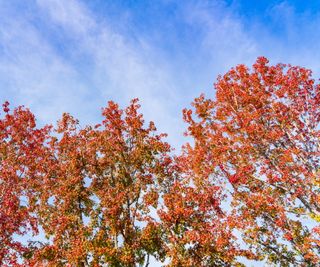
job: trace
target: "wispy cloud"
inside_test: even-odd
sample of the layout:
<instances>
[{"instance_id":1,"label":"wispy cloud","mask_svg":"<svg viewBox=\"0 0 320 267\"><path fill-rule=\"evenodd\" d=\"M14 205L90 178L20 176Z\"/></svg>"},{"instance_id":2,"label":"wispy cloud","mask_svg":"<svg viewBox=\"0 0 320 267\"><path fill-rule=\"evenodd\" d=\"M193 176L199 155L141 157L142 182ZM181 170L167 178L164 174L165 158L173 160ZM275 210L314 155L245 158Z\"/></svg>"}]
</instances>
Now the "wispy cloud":
<instances>
[{"instance_id":1,"label":"wispy cloud","mask_svg":"<svg viewBox=\"0 0 320 267\"><path fill-rule=\"evenodd\" d=\"M236 5L228 5L222 1L189 1L182 5L174 1L162 1L148 14L158 19L154 23L155 29L145 26L143 32L132 24L127 31L118 31L129 24L131 20L110 22L110 18L105 18L89 7L85 1L75 0L43 0L31 1L26 4L14 0L0 5L0 100L8 99L15 104L25 104L31 108L43 122L57 120L62 112L67 111L80 118L83 124L98 120L100 108L111 98L125 105L133 96L141 99L142 109L147 119L155 121L160 131L168 132L172 143L178 147L183 141L181 137L184 127L181 117L181 109L186 106L201 92L212 94L212 84L218 74L222 74L231 67L239 63L252 64L257 56L266 55L275 63L281 61L308 66L316 70L319 69L319 33L315 29L320 25L319 14L300 13L288 2L280 2L265 11L263 20L243 16L238 10ZM133 18L135 15L133 10L126 8L121 18ZM170 7L170 16L160 14ZM118 23L124 27L114 27ZM149 23L153 18L146 18Z\"/></svg>"},{"instance_id":2,"label":"wispy cloud","mask_svg":"<svg viewBox=\"0 0 320 267\"><path fill-rule=\"evenodd\" d=\"M20 16L16 13L17 17L3 16L0 22L0 39L1 43L0 72L1 88L0 93L1 101L8 99L15 104L23 104L27 106L31 106L41 120L56 120L61 113L65 110L75 110L79 108L79 104L83 101L83 97L79 96L86 93L85 85L80 83L81 79L73 66L67 62L59 55L54 50L48 41L40 33L36 27L29 21L28 17Z\"/></svg>"},{"instance_id":3,"label":"wispy cloud","mask_svg":"<svg viewBox=\"0 0 320 267\"><path fill-rule=\"evenodd\" d=\"M78 116L85 122L96 119L100 108L110 99L114 99L124 105L133 97L141 98L143 110L148 120L152 119L156 121L161 131L170 130L173 139L180 135L182 122L172 111L175 104L178 100L176 92L179 92L171 80L171 74L163 67L150 60L152 50L145 42L133 43L126 37L114 31L107 25L101 22L97 22L94 16L82 2L69 0L71 1L37 1L35 8L40 8L40 14L51 26L50 30L58 30L60 35L69 43L63 52L67 54L67 58L54 47L50 38L44 38L43 33L32 23L23 17L17 22L8 18L6 27L2 27L1 42L5 45L6 55L1 58L1 80L8 84L9 97L17 103L23 103L33 108L42 120L55 120L64 111L68 111ZM1 97L7 97L4 93Z\"/></svg>"}]
</instances>

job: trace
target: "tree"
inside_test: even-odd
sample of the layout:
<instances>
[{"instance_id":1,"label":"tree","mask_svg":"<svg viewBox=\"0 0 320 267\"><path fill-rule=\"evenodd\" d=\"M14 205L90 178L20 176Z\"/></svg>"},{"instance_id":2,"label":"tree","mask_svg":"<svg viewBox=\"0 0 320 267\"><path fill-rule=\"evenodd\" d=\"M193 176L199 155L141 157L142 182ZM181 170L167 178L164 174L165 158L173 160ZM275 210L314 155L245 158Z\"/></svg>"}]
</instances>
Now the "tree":
<instances>
[{"instance_id":1,"label":"tree","mask_svg":"<svg viewBox=\"0 0 320 267\"><path fill-rule=\"evenodd\" d=\"M56 137L52 136L49 146L49 153L43 163L43 185L39 190L39 200L36 207L39 222L50 241L41 245L35 252L29 264L34 265L41 261L47 266L98 266L104 265L113 266L136 266L136 264L148 264L149 256L161 257L161 241L155 216L151 212L158 207L158 199L170 176L171 159L169 155L170 146L161 140L165 135L155 135L156 128L151 121L146 129L142 115L138 113L139 106L136 98L125 111L121 109L113 102L109 102L108 106L102 112L104 119L101 125L80 129L77 120L65 113L56 130Z\"/></svg>"},{"instance_id":2,"label":"tree","mask_svg":"<svg viewBox=\"0 0 320 267\"><path fill-rule=\"evenodd\" d=\"M284 266L295 265L314 265L320 261L319 223L320 205L319 183L320 151L319 131L320 111L320 88L311 77L311 71L304 68L281 64L269 67L267 58L258 58L251 71L244 65L238 66L219 78L215 84L216 94L215 99L206 99L203 94L193 102L194 109L184 109L184 119L189 125L187 135L194 137L194 145L185 145L184 155L189 161L189 174L197 188L207 185L218 186L227 199L222 206L225 213L230 214L238 223L232 227L242 233L238 236L255 255L256 260L267 260L272 263L279 263Z\"/></svg>"},{"instance_id":3,"label":"tree","mask_svg":"<svg viewBox=\"0 0 320 267\"><path fill-rule=\"evenodd\" d=\"M37 234L37 221L30 208L30 204L33 200L33 192L31 184L34 184L37 179L38 162L41 161L43 153L43 144L50 128L46 127L40 129L36 128L35 119L33 115L29 110L22 107L18 107L11 113L9 107L9 102L3 104L4 117L0 121L0 262L1 266L19 266L19 259L29 252L29 248L20 241L22 236L27 233ZM20 236L20 240L16 236Z\"/></svg>"}]
</instances>

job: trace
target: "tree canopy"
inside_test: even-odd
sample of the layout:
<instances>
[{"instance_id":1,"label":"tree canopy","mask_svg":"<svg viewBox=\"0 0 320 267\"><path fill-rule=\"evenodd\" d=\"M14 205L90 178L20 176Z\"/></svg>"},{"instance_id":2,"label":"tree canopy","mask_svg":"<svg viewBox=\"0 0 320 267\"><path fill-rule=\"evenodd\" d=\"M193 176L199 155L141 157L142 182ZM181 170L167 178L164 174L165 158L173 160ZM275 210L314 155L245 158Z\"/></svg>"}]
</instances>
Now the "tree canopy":
<instances>
[{"instance_id":1,"label":"tree canopy","mask_svg":"<svg viewBox=\"0 0 320 267\"><path fill-rule=\"evenodd\" d=\"M320 259L320 86L312 77L311 71L301 67L281 64L271 66L266 58L260 57L251 68L240 64L216 80L211 98L202 95L194 100L192 107L183 110L183 118L188 126L185 134L191 138L191 143L185 143L180 154L176 154L165 140L166 134L158 133L153 122L145 123L136 98L124 110L111 100L102 111L103 121L97 125L81 127L78 120L65 113L56 126L37 127L35 117L28 108L20 107L10 110L9 103L4 102L0 128L0 266L149 266L151 256L166 266L244 266L248 260L284 266L315 266ZM33 234L32 242L22 241Z\"/></svg>"}]
</instances>

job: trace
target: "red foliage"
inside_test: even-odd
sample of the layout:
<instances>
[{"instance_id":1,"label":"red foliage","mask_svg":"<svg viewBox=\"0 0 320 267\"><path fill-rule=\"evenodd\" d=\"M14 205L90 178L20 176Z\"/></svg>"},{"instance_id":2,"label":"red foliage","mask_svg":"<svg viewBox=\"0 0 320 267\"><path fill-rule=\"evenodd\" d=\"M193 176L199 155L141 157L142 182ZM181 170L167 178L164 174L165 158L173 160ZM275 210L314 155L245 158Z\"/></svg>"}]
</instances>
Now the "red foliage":
<instances>
[{"instance_id":1,"label":"red foliage","mask_svg":"<svg viewBox=\"0 0 320 267\"><path fill-rule=\"evenodd\" d=\"M127 108L122 109L111 100L102 111L103 119L100 124L81 128L78 121L69 114L64 114L55 129L49 126L37 129L34 115L27 109L20 107L10 112L9 102L3 104L3 116L0 120L0 266L126 266L149 265L150 255L170 266L240 266L242 258L287 266L316 266L320 260L319 224L320 220L320 181L319 177L320 163L320 86L311 78L311 71L302 68L281 64L270 66L266 58L259 58L251 69L241 64L219 78L215 85L216 99L206 99L203 94L193 102L193 109L184 109L183 118L188 124L187 135L193 139L193 143L184 145L181 155L172 157L170 145L163 140L166 134L157 134L153 121L146 125L140 112L138 100L134 99ZM29 244L21 242L20 235L36 235L40 230L46 237Z\"/></svg>"}]
</instances>

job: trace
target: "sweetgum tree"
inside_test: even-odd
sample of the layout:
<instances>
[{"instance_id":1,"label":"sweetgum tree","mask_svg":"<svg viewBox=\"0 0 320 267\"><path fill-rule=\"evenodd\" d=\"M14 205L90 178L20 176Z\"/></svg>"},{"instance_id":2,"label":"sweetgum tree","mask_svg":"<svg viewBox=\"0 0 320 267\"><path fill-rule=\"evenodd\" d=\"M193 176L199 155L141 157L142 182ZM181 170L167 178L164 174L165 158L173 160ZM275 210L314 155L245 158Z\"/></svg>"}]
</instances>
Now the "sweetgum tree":
<instances>
[{"instance_id":1,"label":"sweetgum tree","mask_svg":"<svg viewBox=\"0 0 320 267\"><path fill-rule=\"evenodd\" d=\"M8 101L3 106L3 116L0 120L0 266L20 266L21 259L25 254L29 253L29 249L26 245L20 241L23 235L27 233L37 234L37 221L31 208L30 204L34 199L34 185L36 184L38 172L41 168L38 164L43 158L44 143L47 137L49 127L37 128L34 116L29 110L22 107L17 108L10 112Z\"/></svg>"},{"instance_id":2,"label":"sweetgum tree","mask_svg":"<svg viewBox=\"0 0 320 267\"><path fill-rule=\"evenodd\" d=\"M319 179L320 155L319 127L320 115L320 88L311 77L311 71L303 68L280 64L270 67L266 58L258 58L251 70L242 64L220 77L215 84L216 94L215 99L207 99L202 95L193 102L193 109L184 109L184 118L189 125L187 134L194 138L194 145L185 145L184 156L188 162L185 166L196 188L201 188L210 185L219 187L226 200L222 206L225 214L235 218L237 223L226 223L239 233L237 238L248 247L253 254L249 257L258 260L265 260L285 266L294 265L316 265L320 259L319 223L320 205Z\"/></svg>"},{"instance_id":3,"label":"sweetgum tree","mask_svg":"<svg viewBox=\"0 0 320 267\"><path fill-rule=\"evenodd\" d=\"M91 223L94 233L91 244L94 264L108 264L108 266L133 266L145 264L149 265L149 256L152 255L159 259L163 257L162 244L156 213L159 203L159 198L166 189L170 182L172 171L172 160L168 153L171 149L168 143L162 140L165 134L156 134L155 124L151 121L145 128L143 117L138 111L140 106L135 98L125 110L120 109L117 104L111 102L103 111L104 119L101 126L90 133L92 137L88 145L91 161L88 175L91 179L90 189L99 200L93 210L93 219Z\"/></svg>"},{"instance_id":4,"label":"sweetgum tree","mask_svg":"<svg viewBox=\"0 0 320 267\"><path fill-rule=\"evenodd\" d=\"M165 135L155 133L156 129L152 121L145 128L142 114L138 112L139 106L136 99L125 109L120 109L118 105L110 101L102 113L104 118L101 124L91 127L80 128L78 121L68 114L64 114L47 145L47 155L41 163L42 167L43 182L42 186L37 188L38 200L34 206L39 223L48 238L48 242L40 242L34 246L34 250L28 262L32 267L40 263L45 266L135 266L139 264L149 264L150 255L159 258L163 257L160 232L155 216L159 197L165 189L171 170L170 146L162 140Z\"/></svg>"}]
</instances>

